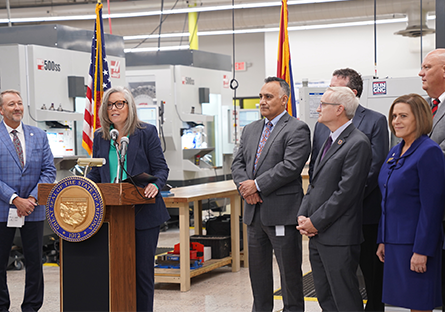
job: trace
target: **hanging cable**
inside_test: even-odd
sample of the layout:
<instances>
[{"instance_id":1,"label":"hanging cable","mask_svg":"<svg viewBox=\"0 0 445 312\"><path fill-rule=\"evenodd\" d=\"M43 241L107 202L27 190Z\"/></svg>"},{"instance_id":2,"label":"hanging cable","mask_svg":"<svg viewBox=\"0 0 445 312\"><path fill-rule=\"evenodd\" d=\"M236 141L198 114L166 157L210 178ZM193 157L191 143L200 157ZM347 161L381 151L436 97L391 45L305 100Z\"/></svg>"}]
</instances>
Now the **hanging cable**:
<instances>
[{"instance_id":1,"label":"hanging cable","mask_svg":"<svg viewBox=\"0 0 445 312\"><path fill-rule=\"evenodd\" d=\"M161 37L162 25L163 21L162 19L163 15L164 1L165 0L162 0L161 3L161 11L159 25L159 29L158 46L158 52L160 49L161 38L160 35Z\"/></svg>"},{"instance_id":2,"label":"hanging cable","mask_svg":"<svg viewBox=\"0 0 445 312\"><path fill-rule=\"evenodd\" d=\"M237 126L236 115L237 117L236 110L236 90L239 86L238 82L235 78L235 17L234 0L232 0L232 44L233 48L232 57L232 67L233 65L232 74L233 77L230 83L230 87L234 92L233 102L234 112L233 111L234 125L235 129L234 130L234 135L235 145L237 142Z\"/></svg>"},{"instance_id":3,"label":"hanging cable","mask_svg":"<svg viewBox=\"0 0 445 312\"><path fill-rule=\"evenodd\" d=\"M422 67L423 57L423 5L422 0L420 0L420 63Z\"/></svg>"},{"instance_id":4,"label":"hanging cable","mask_svg":"<svg viewBox=\"0 0 445 312\"><path fill-rule=\"evenodd\" d=\"M377 78L377 34L376 29L377 14L376 10L377 6L376 4L376 0L374 0L374 63L375 77L373 78Z\"/></svg>"},{"instance_id":5,"label":"hanging cable","mask_svg":"<svg viewBox=\"0 0 445 312\"><path fill-rule=\"evenodd\" d=\"M146 38L143 40L134 47L133 48L133 49L137 48L148 40L150 38ZM176 0L175 4L174 4L170 10L173 10L176 6L179 0ZM170 15L171 14L165 16L165 17L160 24L164 23L166 20ZM159 24L149 35L152 35L160 26Z\"/></svg>"}]
</instances>

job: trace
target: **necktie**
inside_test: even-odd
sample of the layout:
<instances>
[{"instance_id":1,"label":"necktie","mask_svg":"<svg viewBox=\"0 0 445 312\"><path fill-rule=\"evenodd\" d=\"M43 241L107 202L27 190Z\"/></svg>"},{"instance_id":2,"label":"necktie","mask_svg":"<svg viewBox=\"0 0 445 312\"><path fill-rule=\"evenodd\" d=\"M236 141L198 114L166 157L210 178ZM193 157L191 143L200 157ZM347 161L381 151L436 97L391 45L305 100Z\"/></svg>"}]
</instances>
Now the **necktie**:
<instances>
[{"instance_id":1,"label":"necktie","mask_svg":"<svg viewBox=\"0 0 445 312\"><path fill-rule=\"evenodd\" d=\"M11 132L13 135L13 143L15 147L16 151L20 161L22 168L24 167L23 149L22 148L21 143L17 135L17 130L12 130Z\"/></svg>"},{"instance_id":2,"label":"necktie","mask_svg":"<svg viewBox=\"0 0 445 312\"><path fill-rule=\"evenodd\" d=\"M254 164L254 168L253 172L255 173L257 164L262 151L270 133L273 126L274 125L270 122L268 122L260 140L258 147Z\"/></svg>"},{"instance_id":3,"label":"necktie","mask_svg":"<svg viewBox=\"0 0 445 312\"><path fill-rule=\"evenodd\" d=\"M320 160L322 160L326 153L328 151L332 144L332 140L331 136L329 136L324 147L322 155Z\"/></svg>"},{"instance_id":4,"label":"necktie","mask_svg":"<svg viewBox=\"0 0 445 312\"><path fill-rule=\"evenodd\" d=\"M440 103L439 99L435 99L431 102L433 103L432 109L432 113L433 117L434 117L436 113L438 108L438 104Z\"/></svg>"}]
</instances>

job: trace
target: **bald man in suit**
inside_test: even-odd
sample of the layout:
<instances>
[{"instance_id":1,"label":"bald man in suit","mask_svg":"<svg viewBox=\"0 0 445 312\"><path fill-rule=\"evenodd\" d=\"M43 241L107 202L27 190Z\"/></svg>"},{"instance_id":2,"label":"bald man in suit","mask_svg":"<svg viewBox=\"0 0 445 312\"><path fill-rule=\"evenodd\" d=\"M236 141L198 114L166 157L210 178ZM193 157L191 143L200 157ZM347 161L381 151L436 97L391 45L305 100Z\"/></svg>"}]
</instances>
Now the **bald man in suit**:
<instances>
[{"instance_id":1,"label":"bald man in suit","mask_svg":"<svg viewBox=\"0 0 445 312\"><path fill-rule=\"evenodd\" d=\"M422 78L422 87L427 93L430 98L428 100L432 108L433 118L433 125L432 130L429 135L432 140L439 144L445 156L445 105L443 105L445 98L445 49L437 49L427 54L423 62L421 70L418 75ZM445 312L445 249L442 255L442 300L444 303L441 310ZM445 218L444 216L443 227L445 231Z\"/></svg>"}]
</instances>

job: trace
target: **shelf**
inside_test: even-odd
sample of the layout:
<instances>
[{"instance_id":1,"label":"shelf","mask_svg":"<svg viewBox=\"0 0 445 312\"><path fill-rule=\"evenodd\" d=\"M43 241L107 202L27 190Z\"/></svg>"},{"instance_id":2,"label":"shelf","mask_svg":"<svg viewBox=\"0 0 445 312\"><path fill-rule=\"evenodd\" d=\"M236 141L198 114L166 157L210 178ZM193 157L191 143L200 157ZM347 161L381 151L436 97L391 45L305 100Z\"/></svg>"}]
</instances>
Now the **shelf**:
<instances>
[{"instance_id":1,"label":"shelf","mask_svg":"<svg viewBox=\"0 0 445 312\"><path fill-rule=\"evenodd\" d=\"M228 265L232 263L232 257L230 256L220 259L211 259L204 262L202 267L196 269L190 270L190 277L194 277L208 272L220 267ZM180 269L171 269L155 268L155 282L158 283L160 282L171 283L173 282L180 283L179 276L180 278Z\"/></svg>"},{"instance_id":2,"label":"shelf","mask_svg":"<svg viewBox=\"0 0 445 312\"><path fill-rule=\"evenodd\" d=\"M207 148L197 148L187 149L183 149L183 159L193 159L198 155L201 157L213 151L214 151L215 148L214 147L211 147Z\"/></svg>"},{"instance_id":3,"label":"shelf","mask_svg":"<svg viewBox=\"0 0 445 312\"><path fill-rule=\"evenodd\" d=\"M39 121L81 121L84 119L84 115L81 113L66 112L53 110L43 110L37 109L36 112L36 119Z\"/></svg>"}]
</instances>

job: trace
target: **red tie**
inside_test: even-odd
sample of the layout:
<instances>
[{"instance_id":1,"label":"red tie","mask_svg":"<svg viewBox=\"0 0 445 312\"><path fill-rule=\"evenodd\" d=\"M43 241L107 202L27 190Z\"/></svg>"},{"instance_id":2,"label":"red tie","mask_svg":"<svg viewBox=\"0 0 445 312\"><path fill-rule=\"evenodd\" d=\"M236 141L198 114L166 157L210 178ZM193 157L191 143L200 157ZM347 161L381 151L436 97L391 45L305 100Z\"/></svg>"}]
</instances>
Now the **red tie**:
<instances>
[{"instance_id":1,"label":"red tie","mask_svg":"<svg viewBox=\"0 0 445 312\"><path fill-rule=\"evenodd\" d=\"M437 99L435 99L431 102L433 102L432 111L433 119L437 111L438 107L438 104L441 102Z\"/></svg>"}]
</instances>

